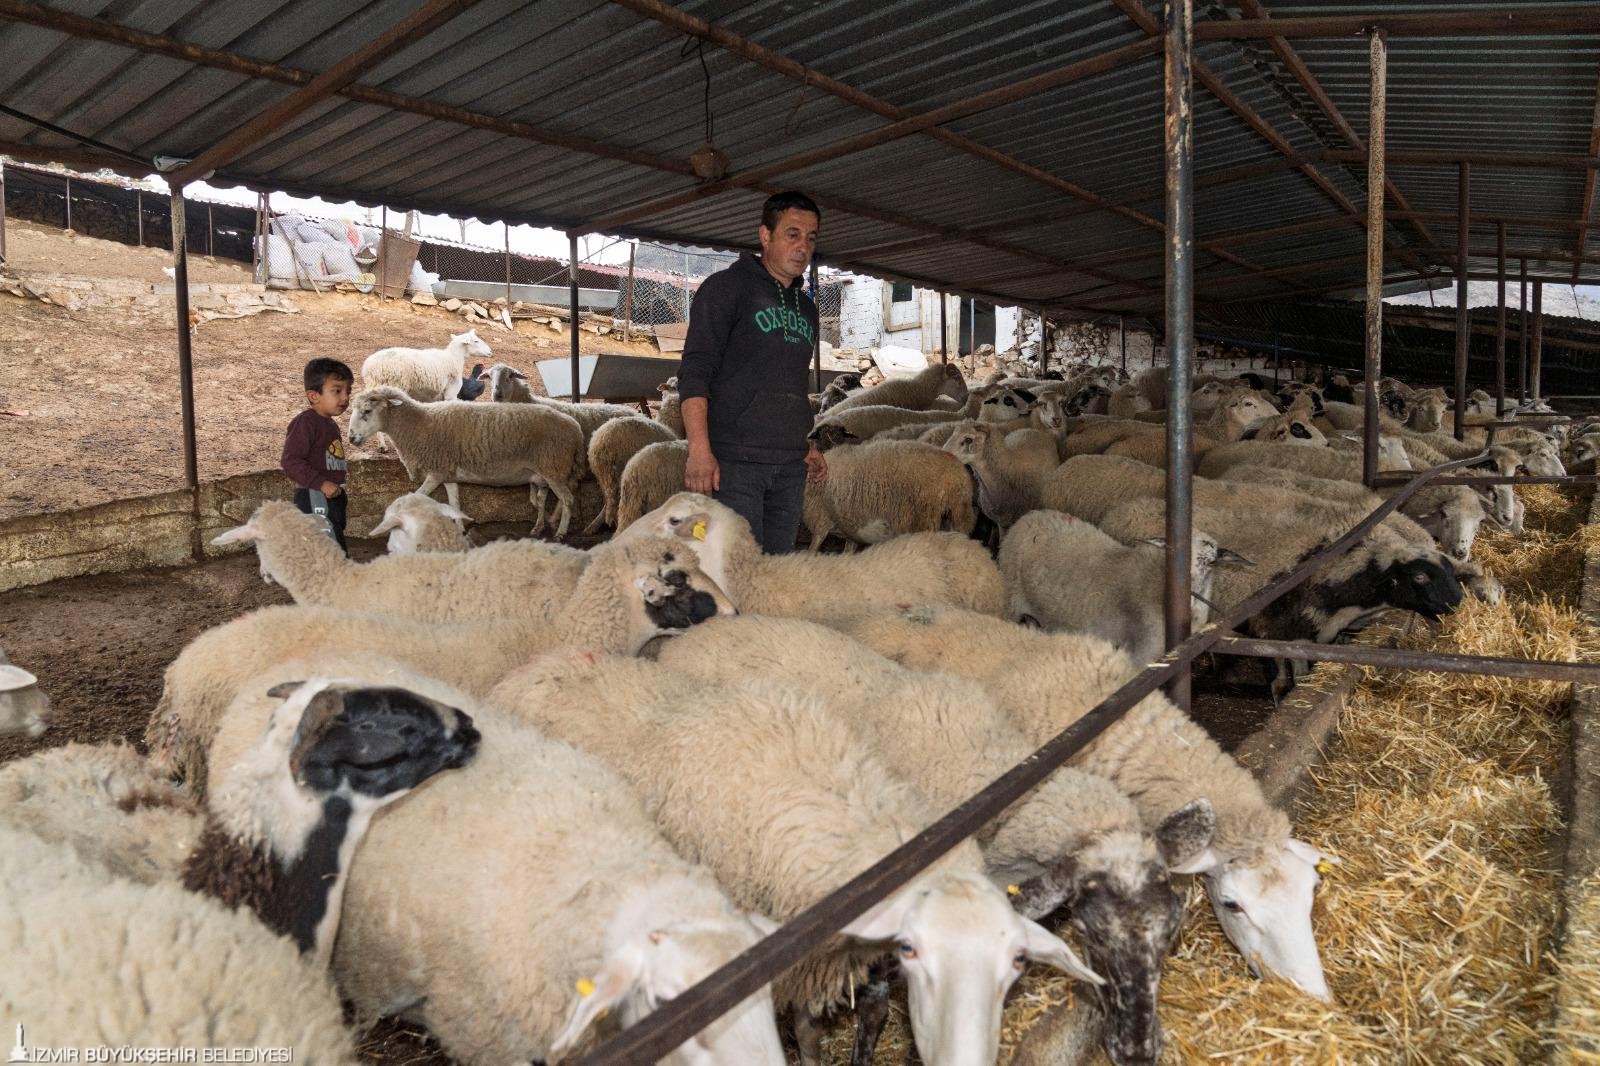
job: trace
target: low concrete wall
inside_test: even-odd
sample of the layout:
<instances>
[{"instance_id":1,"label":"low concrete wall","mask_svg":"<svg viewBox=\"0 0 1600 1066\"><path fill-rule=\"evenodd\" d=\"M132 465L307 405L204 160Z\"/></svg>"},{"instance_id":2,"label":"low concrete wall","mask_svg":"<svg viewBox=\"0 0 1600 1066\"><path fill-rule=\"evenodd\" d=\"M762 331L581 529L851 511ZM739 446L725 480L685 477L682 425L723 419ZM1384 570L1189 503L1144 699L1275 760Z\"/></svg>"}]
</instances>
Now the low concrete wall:
<instances>
[{"instance_id":1,"label":"low concrete wall","mask_svg":"<svg viewBox=\"0 0 1600 1066\"><path fill-rule=\"evenodd\" d=\"M78 509L0 520L0 591L76 576L182 564L192 560L196 545L208 556L234 550L210 547L210 538L245 521L262 501L290 498L293 488L281 472L276 469L245 474L203 484L197 502L183 489ZM398 460L354 460L350 473L348 531L359 537L376 524L388 503L411 487ZM533 513L527 490L464 485L461 494L462 509L479 523L532 523ZM590 480L580 487L578 513L570 523L569 534L581 531L601 506L598 486Z\"/></svg>"}]
</instances>

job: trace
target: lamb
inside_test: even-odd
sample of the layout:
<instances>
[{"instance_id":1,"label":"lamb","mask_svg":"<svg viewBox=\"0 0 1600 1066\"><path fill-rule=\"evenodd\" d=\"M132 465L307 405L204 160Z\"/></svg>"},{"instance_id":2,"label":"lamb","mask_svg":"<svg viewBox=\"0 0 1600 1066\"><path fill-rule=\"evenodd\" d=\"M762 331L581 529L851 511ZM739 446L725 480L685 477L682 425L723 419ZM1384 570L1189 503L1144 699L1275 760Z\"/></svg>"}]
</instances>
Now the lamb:
<instances>
[{"instance_id":1,"label":"lamb","mask_svg":"<svg viewBox=\"0 0 1600 1066\"><path fill-rule=\"evenodd\" d=\"M398 686L470 712L483 738L478 758L458 772L442 775L376 820L351 867L332 970L361 1024L391 1013L425 1024L450 1057L469 1066L560 1058L577 1049L606 1009L628 1025L752 945L769 929L736 910L706 871L678 857L656 831L632 790L598 762L524 727L459 691L380 657L365 657L356 671L368 685ZM764 990L662 1061L677 1065L782 1066L770 994ZM317 660L283 664L245 684L226 716L209 752L213 776L261 729L266 688L323 668Z\"/></svg>"},{"instance_id":2,"label":"lamb","mask_svg":"<svg viewBox=\"0 0 1600 1066\"><path fill-rule=\"evenodd\" d=\"M681 398L678 388L678 378L674 375L658 386L661 402L655 416L656 420L667 427L677 439L687 438L681 410Z\"/></svg>"},{"instance_id":3,"label":"lamb","mask_svg":"<svg viewBox=\"0 0 1600 1066\"><path fill-rule=\"evenodd\" d=\"M317 519L280 500L261 504L246 524L213 538L213 545L255 544L264 577L283 586L297 604L421 622L469 623L501 618L551 622L566 606L590 561L590 554L569 547L534 541L501 541L463 552L390 555L364 563L352 562L322 530Z\"/></svg>"},{"instance_id":4,"label":"lamb","mask_svg":"<svg viewBox=\"0 0 1600 1066\"><path fill-rule=\"evenodd\" d=\"M504 673L543 649L572 646L635 654L651 639L734 609L731 603L695 564L694 553L679 542L648 536L598 548L574 591L553 619L509 618L471 624L445 625L373 616L356 616L329 608L279 606L262 608L207 631L188 644L166 670L162 694L144 734L155 765L194 783L204 780L205 750L230 699L247 679L319 647L337 647L354 662L364 655L380 655L411 664L471 694L482 694Z\"/></svg>"},{"instance_id":5,"label":"lamb","mask_svg":"<svg viewBox=\"0 0 1600 1066\"><path fill-rule=\"evenodd\" d=\"M1210 845L1172 871L1201 873L1222 928L1253 969L1264 967L1321 999L1330 998L1309 919L1321 863L1337 861L1293 837L1287 816L1269 804L1256 781L1201 728L1159 694L1151 694L1101 734L1076 760L1077 769L1111 779L1135 802L1146 825L1154 825L1198 799L1207 799L1216 813L1216 829ZM1043 745L1110 695L1135 673L1134 662L1095 637L1031 632L1009 623L945 606L864 613L829 620L829 624L908 668L954 674L980 682L1033 745Z\"/></svg>"},{"instance_id":6,"label":"lamb","mask_svg":"<svg viewBox=\"0 0 1600 1066\"><path fill-rule=\"evenodd\" d=\"M1432 388L1413 391L1410 411L1406 419L1406 425L1409 429L1424 432L1432 432L1440 429L1447 400L1444 388Z\"/></svg>"},{"instance_id":7,"label":"lamb","mask_svg":"<svg viewBox=\"0 0 1600 1066\"><path fill-rule=\"evenodd\" d=\"M539 660L503 681L491 699L537 728L599 758L635 786L664 835L681 851L708 865L735 902L777 921L788 920L877 861L936 817L937 812L810 697L756 682L684 691L669 671L647 661L568 656ZM1029 959L1058 967L1085 981L1101 982L1058 937L1016 912L985 874L976 845L968 840L916 879L840 930L845 939L823 946L776 980L774 999L794 1011L802 1064L819 1063L818 1016L839 1005L892 939L910 983L912 1030L923 1061L931 1065L993 1061L998 1048L1001 999Z\"/></svg>"},{"instance_id":8,"label":"lamb","mask_svg":"<svg viewBox=\"0 0 1600 1066\"><path fill-rule=\"evenodd\" d=\"M1166 866L1182 862L1209 842L1208 805L1164 819L1152 840L1143 835L1132 803L1107 781L1064 767L977 834L992 881L1019 885L1016 898L1025 916L1040 919L1064 901L1084 900L1085 885L1097 885L1094 905L1074 914L1092 962L1120 991L1109 1006L1108 1040L1114 1062L1154 1061L1160 1050L1155 1008L1161 963L1178 929L1182 909L1166 886ZM974 681L905 670L840 633L804 621L744 616L709 623L664 646L659 663L710 684L732 684L752 675L815 695L840 728L854 732L872 746L891 771L916 784L939 809L951 809L1031 754L1032 749ZM887 1002L872 1011L858 998L858 1015L881 1022Z\"/></svg>"},{"instance_id":9,"label":"lamb","mask_svg":"<svg viewBox=\"0 0 1600 1066\"><path fill-rule=\"evenodd\" d=\"M935 364L907 377L889 379L840 399L830 407L830 412L835 414L851 408L872 405L884 405L926 411L938 395L948 394L963 403L968 397L968 388L958 366L952 364Z\"/></svg>"},{"instance_id":10,"label":"lamb","mask_svg":"<svg viewBox=\"0 0 1600 1066\"><path fill-rule=\"evenodd\" d=\"M1504 586L1494 575L1486 570L1480 561L1474 559L1454 560L1455 573L1465 593L1470 593L1487 604L1492 605L1499 605L1504 597Z\"/></svg>"},{"instance_id":11,"label":"lamb","mask_svg":"<svg viewBox=\"0 0 1600 1066\"><path fill-rule=\"evenodd\" d=\"M395 388L421 403L457 399L463 384L463 368L468 359L492 357L490 347L472 329L463 334L453 335L447 347L425 349L398 347L380 349L367 357L360 368L364 390L387 386Z\"/></svg>"},{"instance_id":12,"label":"lamb","mask_svg":"<svg viewBox=\"0 0 1600 1066\"><path fill-rule=\"evenodd\" d=\"M1592 470L1597 468L1596 460L1600 458L1600 433L1587 433L1580 436L1573 441L1571 446L1574 468L1581 468L1586 466Z\"/></svg>"},{"instance_id":13,"label":"lamb","mask_svg":"<svg viewBox=\"0 0 1600 1066\"><path fill-rule=\"evenodd\" d=\"M527 378L522 372L507 364L499 363L491 367L485 376L488 383L488 401L500 403L533 403L534 394Z\"/></svg>"},{"instance_id":14,"label":"lamb","mask_svg":"<svg viewBox=\"0 0 1600 1066\"><path fill-rule=\"evenodd\" d=\"M742 612L814 619L867 604L885 606L903 603L950 603L997 616L1004 608L1004 580L986 552L968 537L951 532L905 534L850 555L796 553L775 556L762 554L745 520L727 507L703 495L683 492L639 520L628 533L675 537L698 553L701 568Z\"/></svg>"},{"instance_id":15,"label":"lamb","mask_svg":"<svg viewBox=\"0 0 1600 1066\"><path fill-rule=\"evenodd\" d=\"M457 552L469 550L473 545L464 533L462 524L471 520L467 515L451 506L419 493L411 492L399 496L388 505L381 520L367 535L371 539L388 532L387 550L390 555L435 552Z\"/></svg>"},{"instance_id":16,"label":"lamb","mask_svg":"<svg viewBox=\"0 0 1600 1066\"><path fill-rule=\"evenodd\" d=\"M999 563L1008 591L1007 616L1015 621L1031 622L1049 630L1092 634L1125 651L1138 664L1157 660L1166 648L1162 621L1165 590L1164 542L1123 545L1091 524L1054 511L1034 511L1014 524L1000 546ZM1230 549L1220 548L1215 538L1196 529L1192 537L1190 562L1194 628L1203 627L1209 620L1215 566L1227 564L1254 565Z\"/></svg>"},{"instance_id":17,"label":"lamb","mask_svg":"<svg viewBox=\"0 0 1600 1066\"><path fill-rule=\"evenodd\" d=\"M687 442L673 441L648 445L633 456L623 469L618 488L618 500L614 528L622 530L631 526L645 514L659 507L675 494L683 490L688 452Z\"/></svg>"},{"instance_id":18,"label":"lamb","mask_svg":"<svg viewBox=\"0 0 1600 1066\"><path fill-rule=\"evenodd\" d=\"M965 423L952 436L945 449L970 468L978 486L978 503L981 510L1003 531L1024 514L1038 508L1041 489L1055 468L1054 462L1041 463L1032 455L1009 450L1004 438L993 426L980 423Z\"/></svg>"},{"instance_id":19,"label":"lamb","mask_svg":"<svg viewBox=\"0 0 1600 1066\"><path fill-rule=\"evenodd\" d=\"M971 533L975 520L972 480L963 464L948 452L913 441L889 441L847 442L840 426L824 424L810 435L827 458L829 476L820 483L806 485L802 518L811 535L810 550L816 552L830 532L837 532L852 544L875 544L906 533L945 531Z\"/></svg>"},{"instance_id":20,"label":"lamb","mask_svg":"<svg viewBox=\"0 0 1600 1066\"><path fill-rule=\"evenodd\" d=\"M1321 445L1326 443L1326 436L1314 425L1315 411L1315 398L1311 392L1298 393L1282 414L1262 418L1248 425L1236 439L1271 441L1278 441L1308 445Z\"/></svg>"},{"instance_id":21,"label":"lamb","mask_svg":"<svg viewBox=\"0 0 1600 1066\"><path fill-rule=\"evenodd\" d=\"M53 1029L53 1043L154 1041L164 1045L289 1044L314 1061L354 1062L337 997L326 978L353 856L376 813L443 771L464 767L475 756L479 735L466 713L407 691L315 679L272 687L265 732L259 720L218 776L213 807L183 867L181 889L174 883L125 881L63 843L45 841L12 824L0 829L0 883L11 906L0 910L0 938L9 964L29 978L7 993L12 1006Z\"/></svg>"},{"instance_id":22,"label":"lamb","mask_svg":"<svg viewBox=\"0 0 1600 1066\"><path fill-rule=\"evenodd\" d=\"M459 510L459 482L506 486L527 485L537 513L532 531L535 536L544 529L546 492L554 492L558 501L556 539L565 538L585 465L583 435L576 421L556 410L539 405L471 404L459 400L423 405L393 387L382 387L359 392L351 402L350 441L357 446L376 432L385 432L396 445L410 479L422 478L419 493L428 495L443 482L450 506Z\"/></svg>"},{"instance_id":23,"label":"lamb","mask_svg":"<svg viewBox=\"0 0 1600 1066\"><path fill-rule=\"evenodd\" d=\"M30 672L11 663L4 650L0 648L0 736L17 733L24 733L32 737L40 736L47 730L51 715L51 705L48 698L39 687L37 677Z\"/></svg>"},{"instance_id":24,"label":"lamb","mask_svg":"<svg viewBox=\"0 0 1600 1066\"><path fill-rule=\"evenodd\" d=\"M666 423L636 415L608 420L593 432L589 440L587 461L589 469L599 484L604 501L603 508L584 530L584 535L595 535L604 524L617 528L619 498L622 478L626 467L633 457L651 444L676 441L680 438Z\"/></svg>"}]
</instances>

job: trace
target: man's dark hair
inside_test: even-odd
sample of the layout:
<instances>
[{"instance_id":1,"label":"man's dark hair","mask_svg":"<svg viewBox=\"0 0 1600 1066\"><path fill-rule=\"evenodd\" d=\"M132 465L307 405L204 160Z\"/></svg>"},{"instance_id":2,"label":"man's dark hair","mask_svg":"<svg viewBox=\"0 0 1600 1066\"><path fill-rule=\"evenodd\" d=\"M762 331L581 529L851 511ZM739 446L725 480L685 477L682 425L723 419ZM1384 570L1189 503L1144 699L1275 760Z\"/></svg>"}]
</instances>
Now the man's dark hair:
<instances>
[{"instance_id":1,"label":"man's dark hair","mask_svg":"<svg viewBox=\"0 0 1600 1066\"><path fill-rule=\"evenodd\" d=\"M326 380L331 377L353 384L353 374L349 367L341 361L329 358L314 358L306 364L303 376L305 391L321 392Z\"/></svg>"},{"instance_id":2,"label":"man's dark hair","mask_svg":"<svg viewBox=\"0 0 1600 1066\"><path fill-rule=\"evenodd\" d=\"M820 210L813 200L800 191L788 190L770 196L764 203L762 211L762 225L771 230L775 230L780 216L785 210L797 209L815 214L820 224Z\"/></svg>"}]
</instances>

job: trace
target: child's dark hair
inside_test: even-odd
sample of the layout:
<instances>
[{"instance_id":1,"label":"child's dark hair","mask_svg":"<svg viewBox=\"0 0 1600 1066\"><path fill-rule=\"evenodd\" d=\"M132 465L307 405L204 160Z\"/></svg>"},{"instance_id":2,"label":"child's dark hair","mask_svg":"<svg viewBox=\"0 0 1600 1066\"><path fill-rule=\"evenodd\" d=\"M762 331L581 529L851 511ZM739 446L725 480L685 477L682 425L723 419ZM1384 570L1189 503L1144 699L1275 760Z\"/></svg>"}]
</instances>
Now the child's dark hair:
<instances>
[{"instance_id":1,"label":"child's dark hair","mask_svg":"<svg viewBox=\"0 0 1600 1066\"><path fill-rule=\"evenodd\" d=\"M329 358L317 358L309 361L305 367L303 377L305 391L321 392L327 379L332 377L353 385L353 374L349 367L341 361Z\"/></svg>"}]
</instances>

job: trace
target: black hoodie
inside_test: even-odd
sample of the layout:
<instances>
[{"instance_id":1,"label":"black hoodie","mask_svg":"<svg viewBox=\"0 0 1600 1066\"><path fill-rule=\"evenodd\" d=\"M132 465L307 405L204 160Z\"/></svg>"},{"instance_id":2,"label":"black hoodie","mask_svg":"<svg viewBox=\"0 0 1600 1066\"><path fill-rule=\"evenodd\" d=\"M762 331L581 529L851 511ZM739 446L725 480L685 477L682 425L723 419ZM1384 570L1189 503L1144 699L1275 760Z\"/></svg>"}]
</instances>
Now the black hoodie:
<instances>
[{"instance_id":1,"label":"black hoodie","mask_svg":"<svg viewBox=\"0 0 1600 1066\"><path fill-rule=\"evenodd\" d=\"M711 451L718 461L784 463L805 458L813 417L808 398L808 381L819 317L814 303L803 291L800 277L786 288L779 284L756 257L744 253L732 266L707 278L695 294L677 383L681 398L707 397Z\"/></svg>"}]
</instances>

